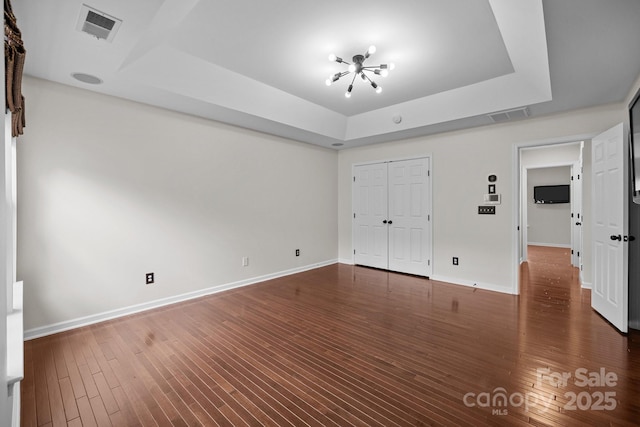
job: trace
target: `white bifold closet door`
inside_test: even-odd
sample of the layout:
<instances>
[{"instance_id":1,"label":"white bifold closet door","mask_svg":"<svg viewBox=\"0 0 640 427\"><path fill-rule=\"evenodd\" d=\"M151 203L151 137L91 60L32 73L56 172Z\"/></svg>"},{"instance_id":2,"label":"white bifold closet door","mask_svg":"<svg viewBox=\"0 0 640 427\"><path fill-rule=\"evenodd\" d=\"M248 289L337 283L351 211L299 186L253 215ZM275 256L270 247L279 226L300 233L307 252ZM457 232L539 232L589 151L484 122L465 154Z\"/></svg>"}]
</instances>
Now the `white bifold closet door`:
<instances>
[{"instance_id":1,"label":"white bifold closet door","mask_svg":"<svg viewBox=\"0 0 640 427\"><path fill-rule=\"evenodd\" d=\"M431 194L429 158L415 159L354 166L354 263L361 265L424 276L431 275Z\"/></svg>"}]
</instances>

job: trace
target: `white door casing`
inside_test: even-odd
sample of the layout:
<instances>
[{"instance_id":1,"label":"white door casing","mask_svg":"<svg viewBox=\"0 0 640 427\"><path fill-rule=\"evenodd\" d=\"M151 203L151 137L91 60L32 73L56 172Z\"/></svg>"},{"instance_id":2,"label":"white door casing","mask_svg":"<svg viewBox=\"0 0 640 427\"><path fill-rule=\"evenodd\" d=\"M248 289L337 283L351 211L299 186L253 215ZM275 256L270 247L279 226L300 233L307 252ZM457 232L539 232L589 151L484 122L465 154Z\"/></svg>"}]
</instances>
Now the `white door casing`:
<instances>
[{"instance_id":1,"label":"white door casing","mask_svg":"<svg viewBox=\"0 0 640 427\"><path fill-rule=\"evenodd\" d=\"M572 266L580 268L582 256L582 227L583 223L582 204L583 182L582 169L582 165L580 161L577 161L572 167L571 194L571 207L572 215L570 219L571 221L571 230Z\"/></svg>"},{"instance_id":2,"label":"white door casing","mask_svg":"<svg viewBox=\"0 0 640 427\"><path fill-rule=\"evenodd\" d=\"M626 333L628 328L628 213L628 178L627 167L628 155L625 144L626 136L624 125L621 123L594 138L592 142L592 197L593 212L591 222L593 229L592 235L593 243L593 268L592 307L619 330Z\"/></svg>"}]
</instances>

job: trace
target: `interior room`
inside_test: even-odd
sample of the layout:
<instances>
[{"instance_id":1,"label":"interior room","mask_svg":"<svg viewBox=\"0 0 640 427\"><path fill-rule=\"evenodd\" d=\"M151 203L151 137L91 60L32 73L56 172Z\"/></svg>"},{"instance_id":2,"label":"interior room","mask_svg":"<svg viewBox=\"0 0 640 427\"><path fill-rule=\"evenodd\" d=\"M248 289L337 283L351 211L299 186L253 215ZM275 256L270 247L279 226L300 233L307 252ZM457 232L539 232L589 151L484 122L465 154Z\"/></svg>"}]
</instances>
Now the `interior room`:
<instances>
[{"instance_id":1,"label":"interior room","mask_svg":"<svg viewBox=\"0 0 640 427\"><path fill-rule=\"evenodd\" d=\"M640 3L636 0L485 0L366 2L146 0L5 1L5 120L3 124L2 271L6 292L0 292L0 367L8 385L0 389L0 426L190 425L636 425L640 412L640 288L638 188L634 186L633 124L629 109L640 90ZM569 202L534 203L535 186L568 185Z\"/></svg>"}]
</instances>

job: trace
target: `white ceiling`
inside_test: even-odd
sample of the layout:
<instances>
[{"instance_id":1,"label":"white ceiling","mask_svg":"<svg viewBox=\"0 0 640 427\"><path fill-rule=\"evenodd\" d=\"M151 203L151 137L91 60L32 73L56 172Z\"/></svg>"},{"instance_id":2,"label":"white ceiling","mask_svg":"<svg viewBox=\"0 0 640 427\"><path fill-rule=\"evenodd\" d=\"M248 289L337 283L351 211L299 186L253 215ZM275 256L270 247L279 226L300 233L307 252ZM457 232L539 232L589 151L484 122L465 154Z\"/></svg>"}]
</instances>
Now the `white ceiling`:
<instances>
[{"instance_id":1,"label":"white ceiling","mask_svg":"<svg viewBox=\"0 0 640 427\"><path fill-rule=\"evenodd\" d=\"M535 116L624 100L640 71L640 0L443 0L350 1L273 0L19 0L13 6L27 49L25 74L327 147L342 143L344 148L493 123L487 113L525 107ZM378 47L366 64L395 63L396 67L388 77L375 79L384 89L379 95L366 83L357 78L351 99L343 97L349 82L344 78L327 88L325 78L347 67L326 59L331 52L349 61L354 54L362 54L371 43ZM124 21L111 44L75 30L83 1L88 5ZM70 77L75 71L99 76L105 83L97 86L79 82ZM400 116L403 120L396 124L392 118Z\"/></svg>"}]
</instances>

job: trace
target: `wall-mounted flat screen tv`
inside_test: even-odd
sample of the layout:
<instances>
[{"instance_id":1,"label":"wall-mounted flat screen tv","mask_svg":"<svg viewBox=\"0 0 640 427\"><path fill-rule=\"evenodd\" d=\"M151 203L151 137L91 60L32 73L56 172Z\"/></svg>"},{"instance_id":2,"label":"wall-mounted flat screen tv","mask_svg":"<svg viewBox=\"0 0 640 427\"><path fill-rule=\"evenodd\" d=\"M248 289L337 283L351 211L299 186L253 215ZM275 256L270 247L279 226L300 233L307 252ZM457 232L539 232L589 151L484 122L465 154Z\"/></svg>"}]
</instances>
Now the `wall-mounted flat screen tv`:
<instances>
[{"instance_id":1,"label":"wall-mounted flat screen tv","mask_svg":"<svg viewBox=\"0 0 640 427\"><path fill-rule=\"evenodd\" d=\"M542 186L534 186L534 200L536 204L549 204L570 203L570 185L546 185Z\"/></svg>"},{"instance_id":2,"label":"wall-mounted flat screen tv","mask_svg":"<svg viewBox=\"0 0 640 427\"><path fill-rule=\"evenodd\" d=\"M633 99L629 106L630 122L630 159L631 187L634 202L640 205L640 89Z\"/></svg>"}]
</instances>

